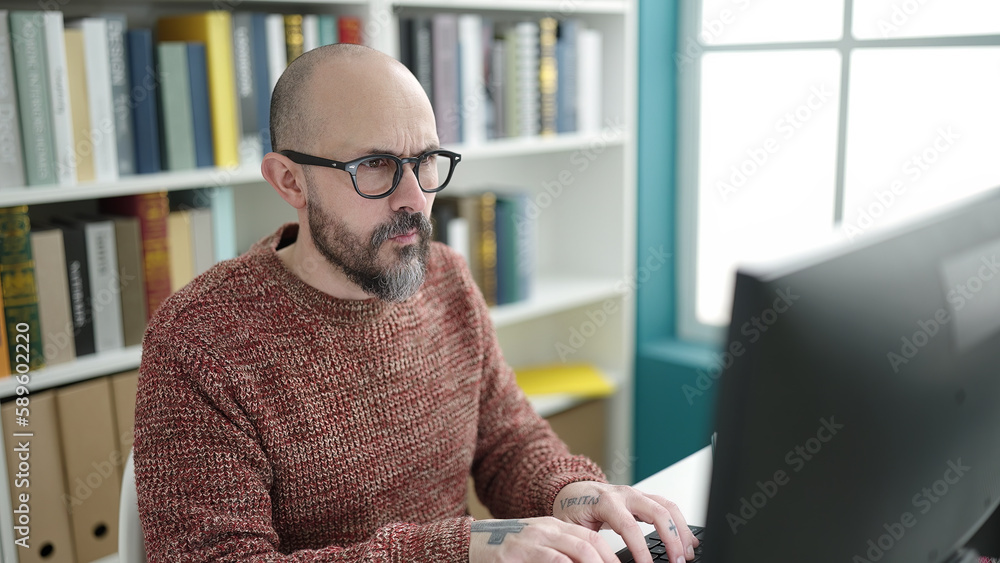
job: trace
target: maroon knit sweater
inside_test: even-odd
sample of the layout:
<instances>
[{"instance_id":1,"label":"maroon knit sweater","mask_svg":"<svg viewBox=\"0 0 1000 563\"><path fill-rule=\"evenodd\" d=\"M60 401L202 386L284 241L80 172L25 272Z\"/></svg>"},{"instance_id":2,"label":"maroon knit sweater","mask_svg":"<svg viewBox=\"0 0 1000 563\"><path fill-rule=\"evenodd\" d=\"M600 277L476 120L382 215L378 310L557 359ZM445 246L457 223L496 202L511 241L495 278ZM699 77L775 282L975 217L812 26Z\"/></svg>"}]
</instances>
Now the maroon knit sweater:
<instances>
[{"instance_id":1,"label":"maroon knit sweater","mask_svg":"<svg viewBox=\"0 0 1000 563\"><path fill-rule=\"evenodd\" d=\"M503 359L484 302L460 257L444 245L432 244L424 287L404 303L339 300L308 286L286 269L275 251L295 239L299 227L290 223L240 257L217 265L167 300L158 310L145 336L136 414L135 465L140 511L149 561L467 561L471 517L467 517L466 478L473 475L479 497L499 519L548 515L558 491L572 481L605 479L599 468L584 457L572 456L525 399Z\"/></svg>"}]
</instances>

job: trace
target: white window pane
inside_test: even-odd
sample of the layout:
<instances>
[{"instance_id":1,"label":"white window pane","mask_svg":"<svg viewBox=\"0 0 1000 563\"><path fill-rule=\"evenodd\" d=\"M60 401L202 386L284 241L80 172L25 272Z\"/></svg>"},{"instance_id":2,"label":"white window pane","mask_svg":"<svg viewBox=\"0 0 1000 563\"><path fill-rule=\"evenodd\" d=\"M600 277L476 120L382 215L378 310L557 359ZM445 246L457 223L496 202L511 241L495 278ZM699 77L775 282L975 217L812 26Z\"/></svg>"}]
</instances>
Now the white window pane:
<instances>
[{"instance_id":1,"label":"white window pane","mask_svg":"<svg viewBox=\"0 0 1000 563\"><path fill-rule=\"evenodd\" d=\"M842 35L843 21L843 0L703 0L699 36L705 45L723 45L825 40L839 39Z\"/></svg>"},{"instance_id":2,"label":"white window pane","mask_svg":"<svg viewBox=\"0 0 1000 563\"><path fill-rule=\"evenodd\" d=\"M701 88L695 310L697 322L719 325L729 322L735 267L742 260L774 259L798 252L821 239L828 238L833 226L836 150L839 95L840 55L832 50L710 53L703 57Z\"/></svg>"},{"instance_id":3,"label":"white window pane","mask_svg":"<svg viewBox=\"0 0 1000 563\"><path fill-rule=\"evenodd\" d=\"M979 35L1000 33L1000 2L994 0L854 0L853 7L852 34L859 39Z\"/></svg>"},{"instance_id":4,"label":"white window pane","mask_svg":"<svg viewBox=\"0 0 1000 563\"><path fill-rule=\"evenodd\" d=\"M1000 168L997 164L1000 149L1000 47L857 50L852 58L847 137L844 216L840 229L852 240L913 215L927 213L940 205L1000 184Z\"/></svg>"}]
</instances>

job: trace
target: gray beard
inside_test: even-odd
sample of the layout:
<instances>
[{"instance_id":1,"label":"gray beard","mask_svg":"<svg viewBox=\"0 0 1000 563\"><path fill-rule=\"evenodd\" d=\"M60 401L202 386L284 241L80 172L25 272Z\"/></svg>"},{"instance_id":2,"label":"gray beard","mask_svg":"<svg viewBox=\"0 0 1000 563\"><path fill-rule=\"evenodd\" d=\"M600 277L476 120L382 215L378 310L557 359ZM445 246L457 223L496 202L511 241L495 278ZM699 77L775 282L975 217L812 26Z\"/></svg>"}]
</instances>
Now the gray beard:
<instances>
[{"instance_id":1,"label":"gray beard","mask_svg":"<svg viewBox=\"0 0 1000 563\"><path fill-rule=\"evenodd\" d=\"M315 246L331 265L340 270L354 283L367 293L385 301L394 302L404 301L416 293L422 285L425 278L427 258L431 237L431 223L422 213L399 212L388 222L378 226L367 241L349 231L346 225L337 218L323 212L307 196L307 209L310 232ZM385 268L380 267L378 252L382 244L392 238L406 233L416 228L419 239L417 243L399 248L397 253L398 263Z\"/></svg>"}]
</instances>

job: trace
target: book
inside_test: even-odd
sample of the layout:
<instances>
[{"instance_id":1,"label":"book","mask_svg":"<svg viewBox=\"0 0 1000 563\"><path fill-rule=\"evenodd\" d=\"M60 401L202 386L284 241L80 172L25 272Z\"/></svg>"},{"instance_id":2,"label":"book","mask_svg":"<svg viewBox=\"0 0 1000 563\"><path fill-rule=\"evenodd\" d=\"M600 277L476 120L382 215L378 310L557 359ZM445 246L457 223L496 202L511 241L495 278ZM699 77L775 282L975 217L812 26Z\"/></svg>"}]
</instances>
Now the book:
<instances>
[{"instance_id":1,"label":"book","mask_svg":"<svg viewBox=\"0 0 1000 563\"><path fill-rule=\"evenodd\" d=\"M188 67L188 82L191 98L191 110L193 122L193 130L195 161L195 167L213 167L215 161L211 125L210 100L208 90L207 63L205 48L203 44L194 42L186 42Z\"/></svg>"},{"instance_id":2,"label":"book","mask_svg":"<svg viewBox=\"0 0 1000 563\"><path fill-rule=\"evenodd\" d=\"M15 82L8 10L0 10L0 189L25 185L26 181L21 140L21 131Z\"/></svg>"},{"instance_id":3,"label":"book","mask_svg":"<svg viewBox=\"0 0 1000 563\"><path fill-rule=\"evenodd\" d=\"M13 39L12 46L21 127L22 143L27 185L44 185L57 183L54 139L51 110L50 89L46 60L43 15L42 11L10 11L9 16L10 34Z\"/></svg>"},{"instance_id":4,"label":"book","mask_svg":"<svg viewBox=\"0 0 1000 563\"><path fill-rule=\"evenodd\" d=\"M236 96L232 38L232 23L229 11L216 10L202 13L161 18L158 23L159 41L192 41L205 43L206 52L215 160L216 166L228 168L239 166L239 119Z\"/></svg>"},{"instance_id":5,"label":"book","mask_svg":"<svg viewBox=\"0 0 1000 563\"><path fill-rule=\"evenodd\" d=\"M506 103L504 107L504 131L506 137L516 137L520 135L520 117L521 111L520 80L521 74L518 68L518 52L517 45L518 41L517 30L515 26L511 26L504 31L503 40L496 42L501 45L505 58L504 71L505 77L503 97Z\"/></svg>"},{"instance_id":6,"label":"book","mask_svg":"<svg viewBox=\"0 0 1000 563\"><path fill-rule=\"evenodd\" d=\"M239 102L239 110L241 129L240 152L242 162L258 162L263 154L263 147L259 133L260 128L257 97L261 94L256 87L254 57L254 14L249 12L235 12L233 16L233 48L237 95Z\"/></svg>"},{"instance_id":7,"label":"book","mask_svg":"<svg viewBox=\"0 0 1000 563\"><path fill-rule=\"evenodd\" d=\"M91 134L88 142L94 157L95 180L100 181L116 181L118 176L117 135L115 129L115 118L108 47L108 25L104 18L91 17L82 19L78 23L83 32L86 75L90 116Z\"/></svg>"},{"instance_id":8,"label":"book","mask_svg":"<svg viewBox=\"0 0 1000 563\"><path fill-rule=\"evenodd\" d=\"M413 71L424 90L430 100L434 100L433 81L433 66L432 25L431 18L424 16L420 16L413 19L414 24L412 49L413 53L412 58L414 67Z\"/></svg>"},{"instance_id":9,"label":"book","mask_svg":"<svg viewBox=\"0 0 1000 563\"><path fill-rule=\"evenodd\" d=\"M187 43L179 41L164 41L157 44L159 82L161 149L161 162L165 170L189 170L196 167L194 124L191 104L192 100L187 57Z\"/></svg>"},{"instance_id":10,"label":"book","mask_svg":"<svg viewBox=\"0 0 1000 563\"><path fill-rule=\"evenodd\" d=\"M78 224L61 222L57 224L62 234L65 262L65 270L68 284L75 353L77 358L96 353L96 345L94 329L89 270L86 240L82 226Z\"/></svg>"},{"instance_id":11,"label":"book","mask_svg":"<svg viewBox=\"0 0 1000 563\"><path fill-rule=\"evenodd\" d=\"M496 270L497 262L496 215L496 195L491 192L485 192L479 198L479 204L481 215L480 229L482 229L479 244L480 245L472 250L480 254L480 261L482 285L480 286L487 304L492 306L497 304L497 285Z\"/></svg>"},{"instance_id":12,"label":"book","mask_svg":"<svg viewBox=\"0 0 1000 563\"><path fill-rule=\"evenodd\" d=\"M117 249L114 222L111 218L104 216L86 215L67 219L64 223L74 225L82 232L86 249L86 274L89 278L90 298L90 309L93 323L95 352L101 353L123 348L124 342L122 319L121 288L117 260Z\"/></svg>"},{"instance_id":13,"label":"book","mask_svg":"<svg viewBox=\"0 0 1000 563\"><path fill-rule=\"evenodd\" d=\"M460 95L458 49L458 20L456 14L446 13L432 15L433 67L433 93L432 104L436 118L439 140L442 145L461 142L462 125L459 104Z\"/></svg>"},{"instance_id":14,"label":"book","mask_svg":"<svg viewBox=\"0 0 1000 563\"><path fill-rule=\"evenodd\" d=\"M338 27L339 43L364 44L362 32L362 23L360 18L356 16L339 16L338 23Z\"/></svg>"},{"instance_id":15,"label":"book","mask_svg":"<svg viewBox=\"0 0 1000 563\"><path fill-rule=\"evenodd\" d=\"M339 42L338 25L336 16L329 14L320 14L318 23L319 33L319 42L320 46L331 45Z\"/></svg>"},{"instance_id":16,"label":"book","mask_svg":"<svg viewBox=\"0 0 1000 563\"><path fill-rule=\"evenodd\" d=\"M557 99L558 71L556 61L557 21L554 17L543 17L539 22L539 83L540 105L540 135L554 135L557 131Z\"/></svg>"},{"instance_id":17,"label":"book","mask_svg":"<svg viewBox=\"0 0 1000 563\"><path fill-rule=\"evenodd\" d=\"M76 356L70 298L62 231L51 225L37 224L32 228L30 238L37 275L39 313L42 325L42 344L47 366L72 361Z\"/></svg>"},{"instance_id":18,"label":"book","mask_svg":"<svg viewBox=\"0 0 1000 563\"><path fill-rule=\"evenodd\" d=\"M30 240L30 222L27 206L0 208L0 285L2 289L9 357L14 364L27 364L32 370L42 368L45 364L42 342L42 330L40 318L35 270ZM16 337L23 334L27 336L27 340Z\"/></svg>"},{"instance_id":19,"label":"book","mask_svg":"<svg viewBox=\"0 0 1000 563\"><path fill-rule=\"evenodd\" d=\"M214 254L215 245L213 240L212 211L207 208L190 208L189 212L191 245L192 251L193 276L197 276L205 272L215 264L216 260Z\"/></svg>"},{"instance_id":20,"label":"book","mask_svg":"<svg viewBox=\"0 0 1000 563\"><path fill-rule=\"evenodd\" d=\"M577 131L591 133L601 131L603 107L602 93L603 81L602 67L603 39L600 31L582 28L578 31L577 54L577 110L578 114Z\"/></svg>"},{"instance_id":21,"label":"book","mask_svg":"<svg viewBox=\"0 0 1000 563\"><path fill-rule=\"evenodd\" d=\"M528 21L515 24L515 70L517 77L515 82L517 101L517 122L518 136L534 136L539 134L541 129L540 98L539 22Z\"/></svg>"},{"instance_id":22,"label":"book","mask_svg":"<svg viewBox=\"0 0 1000 563\"><path fill-rule=\"evenodd\" d=\"M289 64L303 53L302 14L288 14L284 16L284 23L287 64Z\"/></svg>"},{"instance_id":23,"label":"book","mask_svg":"<svg viewBox=\"0 0 1000 563\"><path fill-rule=\"evenodd\" d=\"M602 373L593 366L588 364L554 364L520 367L514 370L517 383L527 396L540 396L556 394L565 394L578 398L597 398L609 396L614 393L615 387Z\"/></svg>"},{"instance_id":24,"label":"book","mask_svg":"<svg viewBox=\"0 0 1000 563\"><path fill-rule=\"evenodd\" d=\"M7 337L6 326L6 322L0 322L0 379L12 376L12 367L8 351L9 345ZM2 293L0 291L0 319L3 319L4 311Z\"/></svg>"},{"instance_id":25,"label":"book","mask_svg":"<svg viewBox=\"0 0 1000 563\"><path fill-rule=\"evenodd\" d=\"M559 22L556 50L557 79L556 96L556 132L561 133L575 132L577 128L577 49L580 21L573 18L567 18Z\"/></svg>"},{"instance_id":26,"label":"book","mask_svg":"<svg viewBox=\"0 0 1000 563\"><path fill-rule=\"evenodd\" d=\"M116 148L118 160L118 175L130 175L135 173L135 157L131 94L131 84L126 44L127 18L124 13L102 14L106 22L108 34L108 51L113 105L115 120Z\"/></svg>"},{"instance_id":27,"label":"book","mask_svg":"<svg viewBox=\"0 0 1000 563\"><path fill-rule=\"evenodd\" d=\"M272 92L277 82L287 65L287 50L285 42L284 19L283 14L266 14L265 22L268 68L269 87L267 92Z\"/></svg>"},{"instance_id":28,"label":"book","mask_svg":"<svg viewBox=\"0 0 1000 563\"><path fill-rule=\"evenodd\" d=\"M478 144L486 141L486 118L487 104L485 86L485 75L483 55L483 31L484 21L482 16L477 14L463 14L458 17L458 34L460 90L458 110L461 114L461 124L462 128L461 139L464 144Z\"/></svg>"},{"instance_id":29,"label":"book","mask_svg":"<svg viewBox=\"0 0 1000 563\"><path fill-rule=\"evenodd\" d=\"M170 280L171 292L175 292L183 287L195 277L195 268L191 232L191 209L170 211L167 218L168 248L168 253L170 265Z\"/></svg>"},{"instance_id":30,"label":"book","mask_svg":"<svg viewBox=\"0 0 1000 563\"><path fill-rule=\"evenodd\" d=\"M491 121L492 129L488 131L488 138L497 139L507 137L508 133L506 128L507 124L507 59L506 41L502 38L493 38L490 55L491 59L488 75L488 82L489 86L487 90L491 100L491 109L493 113Z\"/></svg>"},{"instance_id":31,"label":"book","mask_svg":"<svg viewBox=\"0 0 1000 563\"><path fill-rule=\"evenodd\" d=\"M258 137L262 155L271 152L270 125L270 107L272 87L270 75L268 33L266 20L268 15L261 13L253 13L251 21L252 38L251 47L251 65L253 77L253 87L256 93L256 127L255 132Z\"/></svg>"},{"instance_id":32,"label":"book","mask_svg":"<svg viewBox=\"0 0 1000 563\"><path fill-rule=\"evenodd\" d=\"M308 52L320 46L319 33L319 16L315 14L306 14L302 16L302 26L303 52Z\"/></svg>"},{"instance_id":33,"label":"book","mask_svg":"<svg viewBox=\"0 0 1000 563\"><path fill-rule=\"evenodd\" d=\"M145 281L142 257L142 239L140 222L136 217L124 216L113 217L117 247L118 276L122 309L122 326L125 346L135 346L141 344L146 325L147 311Z\"/></svg>"},{"instance_id":34,"label":"book","mask_svg":"<svg viewBox=\"0 0 1000 563\"><path fill-rule=\"evenodd\" d=\"M79 29L64 29L64 43L66 47L70 109L73 141L75 147L88 147L91 133L90 108L86 78L83 31ZM89 150L82 150L75 153L76 177L77 182L90 182L96 179L93 152Z\"/></svg>"},{"instance_id":35,"label":"book","mask_svg":"<svg viewBox=\"0 0 1000 563\"><path fill-rule=\"evenodd\" d=\"M43 12L43 22L45 26L45 52L50 90L50 98L57 183L62 186L70 186L76 184L76 154L70 105L66 48L64 38L63 12L51 10Z\"/></svg>"},{"instance_id":36,"label":"book","mask_svg":"<svg viewBox=\"0 0 1000 563\"><path fill-rule=\"evenodd\" d=\"M132 115L134 138L135 173L145 174L160 172L162 168L160 156L159 113L157 101L158 77L154 65L152 33L149 29L127 30L126 36L129 73L131 84Z\"/></svg>"},{"instance_id":37,"label":"book","mask_svg":"<svg viewBox=\"0 0 1000 563\"><path fill-rule=\"evenodd\" d=\"M195 237L212 241L211 263L236 257L235 224L235 200L232 186L219 186L217 187L174 191L169 194L170 205L172 209L199 209L204 208L210 210L211 235L203 237Z\"/></svg>"},{"instance_id":38,"label":"book","mask_svg":"<svg viewBox=\"0 0 1000 563\"><path fill-rule=\"evenodd\" d=\"M104 199L100 201L100 210L105 213L138 217L142 241L143 271L145 285L147 308L147 322L155 313L161 302L170 295L170 266L167 245L167 218L169 211L169 203L165 191Z\"/></svg>"},{"instance_id":39,"label":"book","mask_svg":"<svg viewBox=\"0 0 1000 563\"><path fill-rule=\"evenodd\" d=\"M516 302L518 298L516 259L517 250L516 227L514 218L516 202L509 198L498 195L496 200L495 215L495 230L497 245L496 284L496 304L501 305Z\"/></svg>"}]
</instances>

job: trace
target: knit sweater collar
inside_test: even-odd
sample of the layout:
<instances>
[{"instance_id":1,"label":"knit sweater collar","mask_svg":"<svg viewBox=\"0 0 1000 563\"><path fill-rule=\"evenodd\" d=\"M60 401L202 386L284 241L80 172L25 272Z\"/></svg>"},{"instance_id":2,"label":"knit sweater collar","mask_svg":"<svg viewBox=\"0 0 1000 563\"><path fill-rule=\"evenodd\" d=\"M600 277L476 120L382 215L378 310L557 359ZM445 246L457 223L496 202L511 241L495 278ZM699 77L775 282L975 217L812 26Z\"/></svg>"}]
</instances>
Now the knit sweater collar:
<instances>
[{"instance_id":1,"label":"knit sweater collar","mask_svg":"<svg viewBox=\"0 0 1000 563\"><path fill-rule=\"evenodd\" d=\"M394 311L400 304L388 302L374 297L362 300L341 299L325 293L306 283L288 269L277 253L278 249L295 242L299 228L298 223L286 223L270 236L255 244L254 252L259 256L264 275L287 294L290 300L305 309L310 310L331 321L341 323L365 323L379 320ZM404 305L414 299L419 299L421 291L403 303Z\"/></svg>"}]
</instances>

